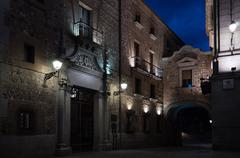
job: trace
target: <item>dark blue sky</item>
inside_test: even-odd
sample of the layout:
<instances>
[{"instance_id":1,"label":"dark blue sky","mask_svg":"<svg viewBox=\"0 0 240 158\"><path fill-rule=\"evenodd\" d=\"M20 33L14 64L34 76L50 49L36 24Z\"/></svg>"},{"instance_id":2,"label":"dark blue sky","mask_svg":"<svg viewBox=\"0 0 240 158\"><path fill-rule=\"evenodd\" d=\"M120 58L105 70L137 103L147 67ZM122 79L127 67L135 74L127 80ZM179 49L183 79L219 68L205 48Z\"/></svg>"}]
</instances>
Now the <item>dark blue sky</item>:
<instances>
[{"instance_id":1,"label":"dark blue sky","mask_svg":"<svg viewBox=\"0 0 240 158\"><path fill-rule=\"evenodd\" d=\"M199 48L205 51L209 50L208 37L206 36L205 29L205 0L145 0L145 3L168 25L185 43L193 46L194 47Z\"/></svg>"}]
</instances>

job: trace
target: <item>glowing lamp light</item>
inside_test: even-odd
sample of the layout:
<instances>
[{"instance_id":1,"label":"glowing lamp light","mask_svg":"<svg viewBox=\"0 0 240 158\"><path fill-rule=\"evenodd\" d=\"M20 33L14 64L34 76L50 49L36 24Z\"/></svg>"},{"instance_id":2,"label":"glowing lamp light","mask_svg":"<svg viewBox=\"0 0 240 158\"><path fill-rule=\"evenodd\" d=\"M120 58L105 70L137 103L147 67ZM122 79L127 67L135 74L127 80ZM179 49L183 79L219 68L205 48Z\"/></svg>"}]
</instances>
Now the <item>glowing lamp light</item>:
<instances>
[{"instance_id":1,"label":"glowing lamp light","mask_svg":"<svg viewBox=\"0 0 240 158\"><path fill-rule=\"evenodd\" d=\"M209 123L212 124L212 120L209 120Z\"/></svg>"},{"instance_id":2,"label":"glowing lamp light","mask_svg":"<svg viewBox=\"0 0 240 158\"><path fill-rule=\"evenodd\" d=\"M62 62L58 60L54 60L52 64L53 64L53 68L58 71L59 70L60 70L63 64Z\"/></svg>"},{"instance_id":3,"label":"glowing lamp light","mask_svg":"<svg viewBox=\"0 0 240 158\"><path fill-rule=\"evenodd\" d=\"M127 109L130 110L131 110L133 105L131 104L133 103L128 103L127 105Z\"/></svg>"},{"instance_id":4,"label":"glowing lamp light","mask_svg":"<svg viewBox=\"0 0 240 158\"><path fill-rule=\"evenodd\" d=\"M156 107L156 111L157 115L161 115L162 108L160 107Z\"/></svg>"},{"instance_id":5,"label":"glowing lamp light","mask_svg":"<svg viewBox=\"0 0 240 158\"><path fill-rule=\"evenodd\" d=\"M144 105L143 108L144 113L148 113L149 111L149 106L148 105Z\"/></svg>"},{"instance_id":6,"label":"glowing lamp light","mask_svg":"<svg viewBox=\"0 0 240 158\"><path fill-rule=\"evenodd\" d=\"M233 22L229 25L229 29L231 33L234 33L236 30L238 26L238 23L234 22Z\"/></svg>"},{"instance_id":7,"label":"glowing lamp light","mask_svg":"<svg viewBox=\"0 0 240 158\"><path fill-rule=\"evenodd\" d=\"M128 84L124 82L122 83L121 84L121 88L122 90L126 90L128 86Z\"/></svg>"}]
</instances>

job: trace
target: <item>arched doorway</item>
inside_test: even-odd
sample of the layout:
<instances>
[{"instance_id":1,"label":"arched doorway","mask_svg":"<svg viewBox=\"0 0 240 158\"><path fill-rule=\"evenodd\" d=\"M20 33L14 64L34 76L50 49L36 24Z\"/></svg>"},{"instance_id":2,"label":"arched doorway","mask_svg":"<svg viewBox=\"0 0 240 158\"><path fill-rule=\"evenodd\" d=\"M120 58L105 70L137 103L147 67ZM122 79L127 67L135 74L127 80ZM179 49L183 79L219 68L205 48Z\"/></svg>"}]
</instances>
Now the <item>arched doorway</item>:
<instances>
[{"instance_id":1,"label":"arched doorway","mask_svg":"<svg viewBox=\"0 0 240 158\"><path fill-rule=\"evenodd\" d=\"M185 145L204 145L211 144L211 118L208 107L206 108L207 106L196 103L182 103L180 104L176 104L173 106L171 106L167 112L167 118L181 134L182 136L182 144Z\"/></svg>"}]
</instances>

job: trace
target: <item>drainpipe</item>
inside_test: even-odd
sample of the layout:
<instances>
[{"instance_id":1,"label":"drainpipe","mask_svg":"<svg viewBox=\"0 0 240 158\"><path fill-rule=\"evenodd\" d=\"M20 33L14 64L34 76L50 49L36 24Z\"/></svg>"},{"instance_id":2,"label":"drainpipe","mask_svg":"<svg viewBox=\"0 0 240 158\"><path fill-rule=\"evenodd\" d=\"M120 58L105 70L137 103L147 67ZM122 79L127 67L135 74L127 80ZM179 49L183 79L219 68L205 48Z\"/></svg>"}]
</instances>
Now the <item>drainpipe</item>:
<instances>
[{"instance_id":1,"label":"drainpipe","mask_svg":"<svg viewBox=\"0 0 240 158\"><path fill-rule=\"evenodd\" d=\"M119 0L119 7L118 5L119 9L119 86L118 84L119 91L119 93L121 89L121 83L122 79L121 72L122 74L121 69L121 57L122 57L121 53L122 49L121 50L122 44L121 42L122 38L122 32L121 27L122 19L121 15L122 17L122 9L121 11L122 4L122 0ZM121 119L122 115L122 111L121 98L121 93L120 93L119 94L119 148L121 148L122 135L121 131L122 133L122 117Z\"/></svg>"},{"instance_id":2,"label":"drainpipe","mask_svg":"<svg viewBox=\"0 0 240 158\"><path fill-rule=\"evenodd\" d=\"M215 76L218 72L218 51L220 42L219 39L219 2L218 0L214 0L213 4L214 8L214 52L213 67L213 73Z\"/></svg>"}]
</instances>

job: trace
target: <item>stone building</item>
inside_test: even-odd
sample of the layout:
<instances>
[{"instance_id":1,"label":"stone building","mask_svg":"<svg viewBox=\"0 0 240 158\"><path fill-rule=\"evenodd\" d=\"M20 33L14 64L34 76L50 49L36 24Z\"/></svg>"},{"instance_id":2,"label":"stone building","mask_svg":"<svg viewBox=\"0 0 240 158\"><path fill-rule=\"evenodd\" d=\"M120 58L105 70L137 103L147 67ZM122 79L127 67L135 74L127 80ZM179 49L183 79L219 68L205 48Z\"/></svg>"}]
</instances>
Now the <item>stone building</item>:
<instances>
[{"instance_id":1,"label":"stone building","mask_svg":"<svg viewBox=\"0 0 240 158\"><path fill-rule=\"evenodd\" d=\"M163 117L162 119L163 93L163 84L162 79L163 75L162 58L170 55L176 50L182 47L184 43L163 23L156 14L146 6L142 0L122 0L122 21L121 25L122 31L121 55L122 81L128 83L128 89L121 94L122 102L120 109L120 132L119 139L122 148L137 147L145 147L175 144L175 132L162 123Z\"/></svg>"},{"instance_id":2,"label":"stone building","mask_svg":"<svg viewBox=\"0 0 240 158\"><path fill-rule=\"evenodd\" d=\"M8 0L0 2L0 49L0 136L0 150L1 156L22 157L21 153L49 154L54 151L55 147L56 121L56 100L58 88L56 77L49 80L47 87L43 87L45 73L52 72L51 61L59 55L60 30L62 29L62 9L63 1L37 1L33 0L15 1Z\"/></svg>"},{"instance_id":3,"label":"stone building","mask_svg":"<svg viewBox=\"0 0 240 158\"><path fill-rule=\"evenodd\" d=\"M169 121L173 123L177 130L183 133L192 134L209 134L210 130L210 125L211 111L210 100L209 95L203 95L201 87L202 83L209 78L212 74L211 63L212 57L211 53L207 52L203 52L199 49L193 48L190 46L184 46L170 57L163 59L165 64L164 68L163 83L163 96L164 112Z\"/></svg>"},{"instance_id":4,"label":"stone building","mask_svg":"<svg viewBox=\"0 0 240 158\"><path fill-rule=\"evenodd\" d=\"M240 38L239 22L240 18L239 14L240 8L240 0L231 0L227 1L223 0L206 0L206 17L207 21L206 30L209 35L210 40L213 41L213 45L212 45L214 57L213 64L213 74L211 78L212 90L211 98L213 125L213 149L239 149L239 144L240 140L239 133L240 129L239 122L239 110L240 112L239 103L239 76L240 66L239 57L240 59L239 50L240 45L239 42Z\"/></svg>"},{"instance_id":5,"label":"stone building","mask_svg":"<svg viewBox=\"0 0 240 158\"><path fill-rule=\"evenodd\" d=\"M182 47L184 43L146 6L142 0L97 0L93 1L83 0L54 0L50 1L40 0L6 0L0 2L0 114L0 154L12 157L33 157L56 154L61 155L69 154L73 151L98 150L105 150L114 148L145 147L160 145L176 145L176 131L163 119L163 88L164 62L161 58L171 56L174 51ZM57 59L63 64L61 70L55 70L51 63ZM129 85L126 91L122 91L120 86L124 82Z\"/></svg>"},{"instance_id":6,"label":"stone building","mask_svg":"<svg viewBox=\"0 0 240 158\"><path fill-rule=\"evenodd\" d=\"M57 0L59 1L29 0L6 0L0 2L0 28L1 32L0 43L0 132L0 154L11 157L33 157L56 154L61 155L71 153L72 149L79 151L92 149L96 150L104 148L108 146L108 133L106 85L116 85L118 82L118 25L118 0L113 0L88 1L86 0L81 1L75 0L71 1ZM52 68L52 61L59 58L63 64L62 68L57 72Z\"/></svg>"}]
</instances>

